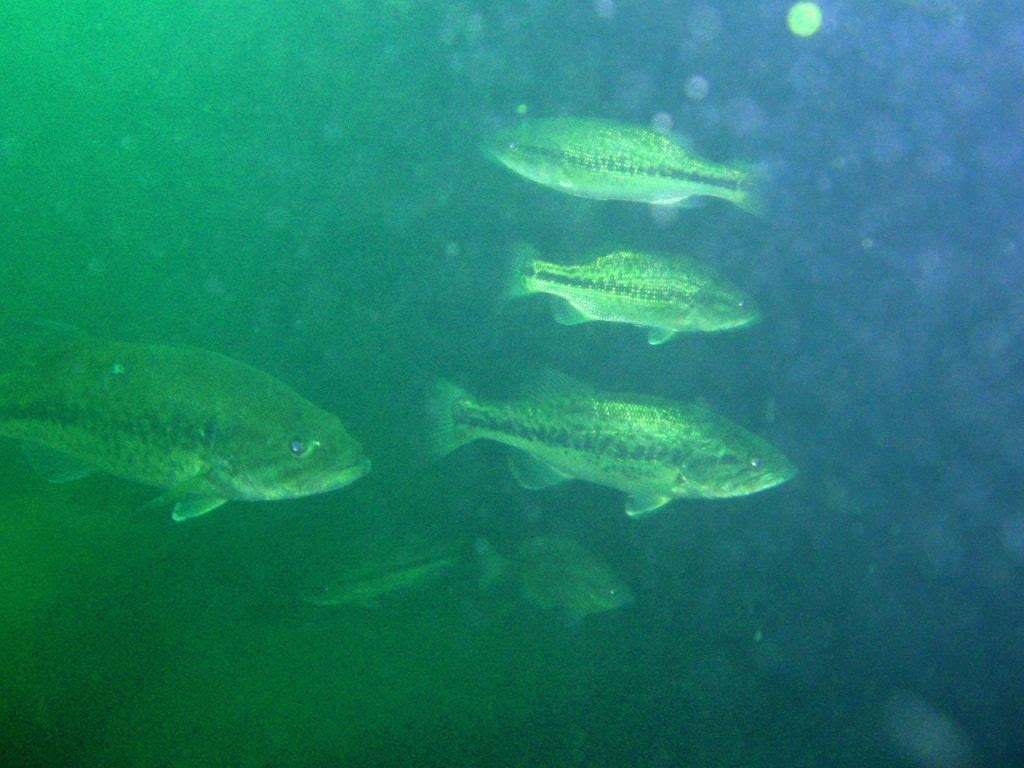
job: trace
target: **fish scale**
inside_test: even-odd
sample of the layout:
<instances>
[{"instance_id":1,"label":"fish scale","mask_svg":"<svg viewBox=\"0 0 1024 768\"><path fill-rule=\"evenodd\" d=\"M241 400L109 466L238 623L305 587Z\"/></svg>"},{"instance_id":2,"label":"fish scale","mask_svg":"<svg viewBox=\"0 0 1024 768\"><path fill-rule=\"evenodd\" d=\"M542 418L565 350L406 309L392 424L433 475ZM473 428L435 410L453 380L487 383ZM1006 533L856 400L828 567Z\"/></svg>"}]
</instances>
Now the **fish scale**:
<instances>
[{"instance_id":1,"label":"fish scale","mask_svg":"<svg viewBox=\"0 0 1024 768\"><path fill-rule=\"evenodd\" d=\"M547 136L537 137L535 132L527 133L514 141L517 150L560 162L579 169L604 171L631 176L646 176L694 181L732 191L739 191L745 174L741 171L706 162L684 154L680 146L663 135L649 129L593 119L568 120L555 118L536 122L548 130ZM666 164L669 157L676 165Z\"/></svg>"},{"instance_id":2,"label":"fish scale","mask_svg":"<svg viewBox=\"0 0 1024 768\"><path fill-rule=\"evenodd\" d=\"M557 285L584 291L591 291L623 299L632 299L642 302L668 302L685 300L696 292L695 286L679 280L670 280L661 275L641 273L634 276L624 274L617 280L607 277L594 277L588 274L589 270L585 267L565 266L561 272L555 271L557 265L546 264L542 266L535 266L533 273L529 277L541 284Z\"/></svg>"}]
</instances>

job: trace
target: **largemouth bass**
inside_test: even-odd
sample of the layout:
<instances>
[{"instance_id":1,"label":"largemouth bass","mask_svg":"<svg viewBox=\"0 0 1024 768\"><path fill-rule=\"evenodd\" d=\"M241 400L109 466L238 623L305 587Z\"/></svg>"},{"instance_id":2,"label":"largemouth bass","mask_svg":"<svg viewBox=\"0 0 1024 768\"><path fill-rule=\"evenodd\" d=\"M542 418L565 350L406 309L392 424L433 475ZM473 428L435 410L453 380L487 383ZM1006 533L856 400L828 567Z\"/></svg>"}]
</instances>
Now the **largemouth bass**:
<instances>
[{"instance_id":1,"label":"largemouth bass","mask_svg":"<svg viewBox=\"0 0 1024 768\"><path fill-rule=\"evenodd\" d=\"M704 407L637 395L604 394L560 374L545 374L527 398L499 403L481 401L451 383L438 382L428 407L435 423L434 446L440 456L475 439L491 439L521 450L512 456L512 472L523 487L539 489L573 477L627 492L626 513L633 517L655 511L676 498L720 498L748 495L779 485L794 476L796 469L785 456L766 441Z\"/></svg>"},{"instance_id":2,"label":"largemouth bass","mask_svg":"<svg viewBox=\"0 0 1024 768\"><path fill-rule=\"evenodd\" d=\"M0 436L26 442L29 456L51 479L66 480L92 469L166 490L157 501L173 505L173 519L182 520L203 514L231 500L267 500L299 497L339 489L369 472L370 465L359 446L336 417L315 406L280 381L241 362L203 349L107 341L78 333L66 335L24 366L0 375Z\"/></svg>"},{"instance_id":3,"label":"largemouth bass","mask_svg":"<svg viewBox=\"0 0 1024 768\"><path fill-rule=\"evenodd\" d=\"M555 304L555 320L566 325L597 321L628 323L648 329L648 342L653 345L664 343L680 332L704 332L740 328L759 321L761 312L745 294L694 260L677 256L670 259L654 255L629 251L614 251L586 264L563 264L541 260L526 246L520 246L515 268L506 297L545 293L565 300Z\"/></svg>"},{"instance_id":4,"label":"largemouth bass","mask_svg":"<svg viewBox=\"0 0 1024 768\"><path fill-rule=\"evenodd\" d=\"M757 174L748 168L718 164L703 159L689 152L667 136L650 128L601 119L567 118L525 119L484 147L486 153L517 174L535 182L579 197L640 202L658 205L679 205L698 195L723 199L753 213L760 213Z\"/></svg>"}]
</instances>

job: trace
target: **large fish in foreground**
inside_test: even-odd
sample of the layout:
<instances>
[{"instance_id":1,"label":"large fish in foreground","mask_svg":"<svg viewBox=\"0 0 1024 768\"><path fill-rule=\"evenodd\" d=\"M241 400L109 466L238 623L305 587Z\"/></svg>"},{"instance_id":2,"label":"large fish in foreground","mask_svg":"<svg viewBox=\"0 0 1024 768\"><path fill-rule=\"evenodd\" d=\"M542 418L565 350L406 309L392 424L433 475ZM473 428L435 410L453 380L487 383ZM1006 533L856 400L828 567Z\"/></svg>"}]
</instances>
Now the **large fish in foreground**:
<instances>
[{"instance_id":1,"label":"large fish in foreground","mask_svg":"<svg viewBox=\"0 0 1024 768\"><path fill-rule=\"evenodd\" d=\"M528 398L498 403L481 401L450 383L439 383L428 407L435 422L435 449L440 455L479 438L491 439L521 450L512 458L512 471L523 487L539 489L573 477L627 492L626 512L632 517L655 511L675 498L718 498L748 495L781 484L792 477L796 470L786 457L766 441L704 407L637 395L604 394L560 374L545 374Z\"/></svg>"},{"instance_id":2,"label":"large fish in foreground","mask_svg":"<svg viewBox=\"0 0 1024 768\"><path fill-rule=\"evenodd\" d=\"M667 136L650 128L602 119L565 117L525 119L484 147L486 153L517 174L538 183L576 196L594 199L632 201L660 205L680 205L692 197L707 196L723 199L753 213L760 213L756 173L748 168L711 163L689 152Z\"/></svg>"},{"instance_id":3,"label":"large fish in foreground","mask_svg":"<svg viewBox=\"0 0 1024 768\"><path fill-rule=\"evenodd\" d=\"M623 250L609 253L587 264L561 264L535 258L528 246L520 246L516 267L507 293L508 297L541 293L547 293L565 300L555 305L555 320L566 325L597 321L621 322L647 328L649 344L661 344L680 332L705 332L739 328L757 322L760 318L759 311L745 294L696 261L682 257L665 258L650 254Z\"/></svg>"},{"instance_id":4,"label":"large fish in foreground","mask_svg":"<svg viewBox=\"0 0 1024 768\"><path fill-rule=\"evenodd\" d=\"M313 405L280 381L241 362L201 349L108 341L69 332L17 369L0 374L0 436L26 442L26 453L43 475L58 481L73 479L93 469L166 490L157 501L172 504L175 521L201 515L231 500L266 500L298 497L339 489L367 473L370 466L360 447L336 417Z\"/></svg>"}]
</instances>

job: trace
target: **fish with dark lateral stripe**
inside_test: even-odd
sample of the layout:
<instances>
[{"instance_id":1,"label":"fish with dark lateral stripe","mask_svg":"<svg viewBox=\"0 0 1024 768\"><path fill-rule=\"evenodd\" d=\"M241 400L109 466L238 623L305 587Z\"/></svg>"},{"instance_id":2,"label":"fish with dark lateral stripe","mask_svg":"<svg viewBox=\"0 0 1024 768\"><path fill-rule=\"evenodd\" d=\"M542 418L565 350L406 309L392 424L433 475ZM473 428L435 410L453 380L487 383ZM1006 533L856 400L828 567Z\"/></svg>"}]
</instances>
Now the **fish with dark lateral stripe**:
<instances>
[{"instance_id":1,"label":"fish with dark lateral stripe","mask_svg":"<svg viewBox=\"0 0 1024 768\"><path fill-rule=\"evenodd\" d=\"M557 117L525 119L483 146L486 153L516 174L545 186L584 198L641 202L657 205L686 205L695 197L713 197L725 200L759 216L762 212L760 175L753 168L718 164L701 158L685 149L667 135L647 127L594 118Z\"/></svg>"},{"instance_id":2,"label":"fish with dark lateral stripe","mask_svg":"<svg viewBox=\"0 0 1024 768\"><path fill-rule=\"evenodd\" d=\"M309 402L279 380L242 362L203 349L101 340L82 333L50 334L47 347L13 370L0 374L0 436L25 442L32 461L54 480L72 479L92 469L133 481L159 487L165 491L155 502L172 506L175 521L202 515L230 500L254 501L293 498L339 489L366 474L371 467L359 444L336 417Z\"/></svg>"},{"instance_id":3,"label":"fish with dark lateral stripe","mask_svg":"<svg viewBox=\"0 0 1024 768\"><path fill-rule=\"evenodd\" d=\"M653 512L675 498L722 498L753 494L786 482L797 472L792 463L767 441L704 407L639 395L603 393L557 372L541 373L525 398L504 402L484 402L449 382L438 382L428 405L434 424L433 443L438 456L477 439L491 439L518 449L510 461L514 476L525 488L540 489L568 479L580 479L627 492L626 511L631 517Z\"/></svg>"},{"instance_id":4,"label":"fish with dark lateral stripe","mask_svg":"<svg viewBox=\"0 0 1024 768\"><path fill-rule=\"evenodd\" d=\"M520 244L506 298L541 293L549 294L563 300L555 305L555 320L566 325L598 321L626 323L646 328L650 345L661 344L681 332L709 332L740 328L756 323L761 314L749 297L705 266L692 259L679 256L669 257L624 250L614 251L584 264L565 264L542 260L527 246Z\"/></svg>"}]
</instances>

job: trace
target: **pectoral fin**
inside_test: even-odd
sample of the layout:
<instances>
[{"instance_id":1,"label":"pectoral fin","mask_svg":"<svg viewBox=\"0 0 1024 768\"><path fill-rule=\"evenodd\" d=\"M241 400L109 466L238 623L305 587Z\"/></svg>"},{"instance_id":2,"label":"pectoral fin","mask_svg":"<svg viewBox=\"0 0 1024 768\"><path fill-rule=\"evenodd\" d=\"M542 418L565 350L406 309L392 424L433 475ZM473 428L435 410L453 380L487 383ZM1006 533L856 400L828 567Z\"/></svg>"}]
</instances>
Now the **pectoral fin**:
<instances>
[{"instance_id":1,"label":"pectoral fin","mask_svg":"<svg viewBox=\"0 0 1024 768\"><path fill-rule=\"evenodd\" d=\"M221 506L228 500L211 492L217 488L210 481L208 475L200 474L185 480L170 488L164 493L143 505L140 511L148 511L160 507L172 506L171 516L175 523L201 516Z\"/></svg>"},{"instance_id":2,"label":"pectoral fin","mask_svg":"<svg viewBox=\"0 0 1024 768\"><path fill-rule=\"evenodd\" d=\"M639 493L630 495L627 499L626 504L626 513L631 517L636 517L648 514L657 510L673 499L670 496L660 495L652 493L648 494Z\"/></svg>"},{"instance_id":3,"label":"pectoral fin","mask_svg":"<svg viewBox=\"0 0 1024 768\"><path fill-rule=\"evenodd\" d=\"M523 394L532 398L541 399L563 399L569 397L581 398L595 396L595 390L588 385L568 375L553 369L541 368L527 377L523 387Z\"/></svg>"},{"instance_id":4,"label":"pectoral fin","mask_svg":"<svg viewBox=\"0 0 1024 768\"><path fill-rule=\"evenodd\" d=\"M22 452L28 462L39 476L51 483L64 483L76 481L93 473L93 468L77 459L57 450L38 444L27 443L22 445Z\"/></svg>"},{"instance_id":5,"label":"pectoral fin","mask_svg":"<svg viewBox=\"0 0 1024 768\"><path fill-rule=\"evenodd\" d=\"M650 327L648 330L648 343L651 345L659 345L665 343L676 335L677 331L665 328Z\"/></svg>"},{"instance_id":6,"label":"pectoral fin","mask_svg":"<svg viewBox=\"0 0 1024 768\"><path fill-rule=\"evenodd\" d=\"M172 513L172 518L175 522L179 522L201 516L223 505L227 500L222 498L207 496L186 496L175 503Z\"/></svg>"},{"instance_id":7,"label":"pectoral fin","mask_svg":"<svg viewBox=\"0 0 1024 768\"><path fill-rule=\"evenodd\" d=\"M518 451L509 457L509 466L514 478L524 488L531 490L538 490L549 487L568 479L568 476L556 470L549 465L524 452Z\"/></svg>"}]
</instances>

